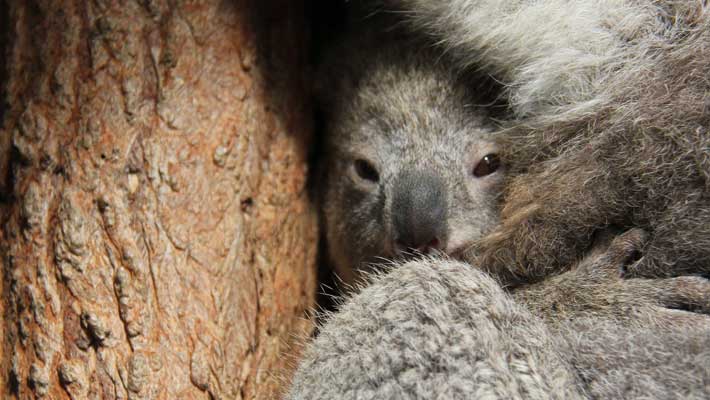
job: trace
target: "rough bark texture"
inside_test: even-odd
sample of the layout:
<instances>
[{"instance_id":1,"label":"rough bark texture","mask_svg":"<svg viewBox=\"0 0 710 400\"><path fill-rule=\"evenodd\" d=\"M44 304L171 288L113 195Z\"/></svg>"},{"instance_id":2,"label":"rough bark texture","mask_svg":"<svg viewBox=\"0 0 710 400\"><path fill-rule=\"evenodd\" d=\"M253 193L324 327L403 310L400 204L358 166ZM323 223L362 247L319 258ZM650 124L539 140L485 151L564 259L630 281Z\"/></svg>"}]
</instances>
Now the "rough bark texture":
<instances>
[{"instance_id":1,"label":"rough bark texture","mask_svg":"<svg viewBox=\"0 0 710 400\"><path fill-rule=\"evenodd\" d=\"M8 30L4 113L0 135L0 172L4 172L1 234L3 341L0 356L0 397L71 399L273 398L278 393L301 338L312 328L304 312L314 304L316 223L305 191L306 151L311 129L304 87L304 4L288 0L267 2L203 0L7 0Z\"/></svg>"}]
</instances>

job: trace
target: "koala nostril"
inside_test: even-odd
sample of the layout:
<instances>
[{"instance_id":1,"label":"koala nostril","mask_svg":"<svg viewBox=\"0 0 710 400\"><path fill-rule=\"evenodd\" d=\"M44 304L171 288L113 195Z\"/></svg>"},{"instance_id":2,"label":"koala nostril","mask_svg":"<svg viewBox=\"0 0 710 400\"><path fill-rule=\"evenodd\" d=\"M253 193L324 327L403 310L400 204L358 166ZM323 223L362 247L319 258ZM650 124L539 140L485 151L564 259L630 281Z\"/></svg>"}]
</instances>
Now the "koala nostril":
<instances>
[{"instance_id":1,"label":"koala nostril","mask_svg":"<svg viewBox=\"0 0 710 400\"><path fill-rule=\"evenodd\" d=\"M431 254L434 250L438 250L441 248L439 239L435 237L429 243L425 245L420 248L420 251L425 254Z\"/></svg>"},{"instance_id":2,"label":"koala nostril","mask_svg":"<svg viewBox=\"0 0 710 400\"><path fill-rule=\"evenodd\" d=\"M436 237L432 239L427 246L430 249L438 249L440 244L439 240Z\"/></svg>"},{"instance_id":3,"label":"koala nostril","mask_svg":"<svg viewBox=\"0 0 710 400\"><path fill-rule=\"evenodd\" d=\"M430 242L424 245L419 246L416 250L423 254L428 254L439 247L439 241L437 238L433 238Z\"/></svg>"}]
</instances>

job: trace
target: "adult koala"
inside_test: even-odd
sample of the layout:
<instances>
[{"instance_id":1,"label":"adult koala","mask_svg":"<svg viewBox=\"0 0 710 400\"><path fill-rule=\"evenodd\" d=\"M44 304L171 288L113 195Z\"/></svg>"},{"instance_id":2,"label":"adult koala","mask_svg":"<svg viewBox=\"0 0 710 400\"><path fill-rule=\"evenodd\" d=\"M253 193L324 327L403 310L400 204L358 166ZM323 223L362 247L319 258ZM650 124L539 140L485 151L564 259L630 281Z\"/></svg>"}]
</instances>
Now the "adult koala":
<instances>
[{"instance_id":1,"label":"adult koala","mask_svg":"<svg viewBox=\"0 0 710 400\"><path fill-rule=\"evenodd\" d=\"M706 1L690 0L676 1L608 0L484 1L459 0L437 1L386 1L385 8L403 11L411 28L427 33L457 60L460 70L476 65L507 85L507 98L519 121L511 125L506 161L511 178L502 212L502 227L473 252L482 255L481 267L511 283L537 280L568 267L586 250L593 232L612 224L622 228L640 227L650 234L641 259L627 272L628 276L660 277L710 272L710 133L710 12Z\"/></svg>"},{"instance_id":2,"label":"adult koala","mask_svg":"<svg viewBox=\"0 0 710 400\"><path fill-rule=\"evenodd\" d=\"M710 394L710 324L706 315L710 309L710 287L704 278L710 271L710 187L710 136L710 15L706 1L588 1L384 0L383 9L399 11L413 32L423 32L455 59L460 72L475 66L507 85L506 96L516 119L510 126L504 159L509 167L500 227L471 249L467 264L432 258L409 262L380 277L352 299L327 322L302 363L289 394L290 398L610 398L707 398ZM608 245L597 245L585 259L594 233L611 226L623 229L638 227L615 239Z\"/></svg>"}]
</instances>

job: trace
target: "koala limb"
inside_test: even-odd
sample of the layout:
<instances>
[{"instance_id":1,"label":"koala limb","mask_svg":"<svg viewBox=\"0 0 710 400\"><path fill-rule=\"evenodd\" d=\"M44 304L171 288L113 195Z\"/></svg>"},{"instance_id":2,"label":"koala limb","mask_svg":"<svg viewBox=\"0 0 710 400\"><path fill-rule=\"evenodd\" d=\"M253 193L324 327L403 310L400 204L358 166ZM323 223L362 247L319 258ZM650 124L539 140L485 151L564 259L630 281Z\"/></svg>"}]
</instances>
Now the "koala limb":
<instances>
[{"instance_id":1,"label":"koala limb","mask_svg":"<svg viewBox=\"0 0 710 400\"><path fill-rule=\"evenodd\" d=\"M596 399L707 399L710 394L710 327L709 323L681 323L670 325L658 322L631 326L612 320L594 317L584 317L563 322L550 330L560 338L558 350L565 354L577 373L589 398Z\"/></svg>"},{"instance_id":2,"label":"koala limb","mask_svg":"<svg viewBox=\"0 0 710 400\"><path fill-rule=\"evenodd\" d=\"M642 260L636 260L649 236L641 230L633 229L613 239L609 245L597 245L583 260L566 272L542 282L514 289L513 296L517 301L526 305L534 315L542 316L552 333L559 338L560 350L572 365L590 398L625 398L702 399L710 395L710 350L710 280L695 276L648 279L634 278L626 279L623 274Z\"/></svg>"},{"instance_id":3,"label":"koala limb","mask_svg":"<svg viewBox=\"0 0 710 400\"><path fill-rule=\"evenodd\" d=\"M526 305L533 313L553 324L577 318L594 316L613 319L638 326L645 326L652 323L661 326L670 326L682 323L706 325L710 328L710 281L701 277L693 276L648 279L638 278L624 278L625 271L641 260L636 260L648 238L647 234L639 229L633 229L615 238L607 245L597 245L583 260L566 272L541 282L513 289L513 297L519 302Z\"/></svg>"}]
</instances>

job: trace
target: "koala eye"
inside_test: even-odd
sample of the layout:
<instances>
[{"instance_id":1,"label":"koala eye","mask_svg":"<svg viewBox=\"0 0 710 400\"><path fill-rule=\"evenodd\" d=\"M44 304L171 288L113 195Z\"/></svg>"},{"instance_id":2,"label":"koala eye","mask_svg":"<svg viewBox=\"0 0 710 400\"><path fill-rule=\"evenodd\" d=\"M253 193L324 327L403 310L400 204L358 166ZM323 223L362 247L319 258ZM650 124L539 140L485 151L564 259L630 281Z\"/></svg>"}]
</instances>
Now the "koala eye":
<instances>
[{"instance_id":1,"label":"koala eye","mask_svg":"<svg viewBox=\"0 0 710 400\"><path fill-rule=\"evenodd\" d=\"M486 176L491 174L498 170L500 166L501 162L499 156L496 154L488 154L481 159L478 163L473 170L473 175L478 178Z\"/></svg>"},{"instance_id":2,"label":"koala eye","mask_svg":"<svg viewBox=\"0 0 710 400\"><path fill-rule=\"evenodd\" d=\"M376 168L369 162L363 159L355 159L354 164L355 170L358 176L364 180L370 181L375 183L379 181L379 174Z\"/></svg>"}]
</instances>

